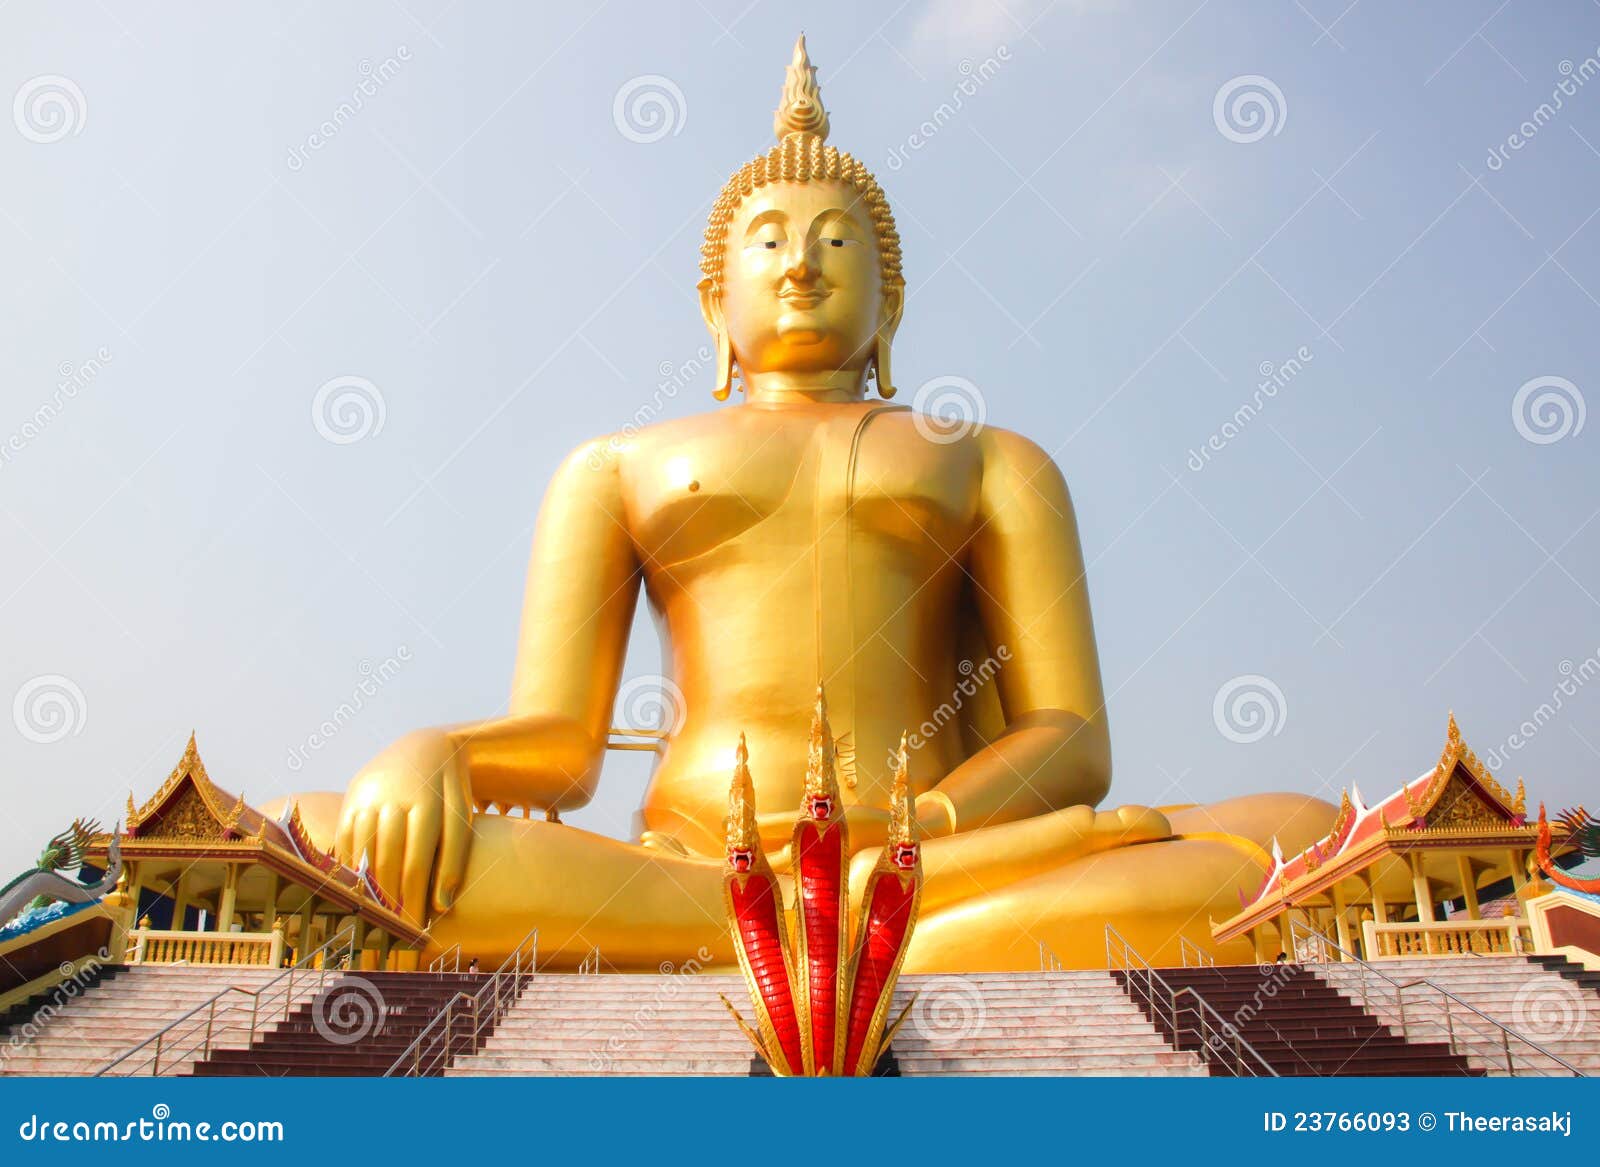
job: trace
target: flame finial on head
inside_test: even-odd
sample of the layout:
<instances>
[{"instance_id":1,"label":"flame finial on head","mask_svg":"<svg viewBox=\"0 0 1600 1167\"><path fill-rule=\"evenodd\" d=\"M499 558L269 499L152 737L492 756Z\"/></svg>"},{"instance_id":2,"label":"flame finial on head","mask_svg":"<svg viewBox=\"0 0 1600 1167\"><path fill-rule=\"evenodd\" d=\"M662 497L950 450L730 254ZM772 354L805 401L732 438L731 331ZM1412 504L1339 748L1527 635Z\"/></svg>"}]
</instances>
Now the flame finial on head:
<instances>
[{"instance_id":1,"label":"flame finial on head","mask_svg":"<svg viewBox=\"0 0 1600 1167\"><path fill-rule=\"evenodd\" d=\"M736 753L736 763L729 795L729 810L727 824L727 848L729 852L753 850L757 846L758 838L753 782L748 766L748 750L744 736L741 732Z\"/></svg>"},{"instance_id":2,"label":"flame finial on head","mask_svg":"<svg viewBox=\"0 0 1600 1167\"><path fill-rule=\"evenodd\" d=\"M824 687L819 683L810 734L807 771L805 778L805 794L807 799L822 798L832 800L833 805L838 806L840 796L837 775L837 761L836 746L828 718Z\"/></svg>"},{"instance_id":3,"label":"flame finial on head","mask_svg":"<svg viewBox=\"0 0 1600 1167\"><path fill-rule=\"evenodd\" d=\"M816 70L809 60L803 31L797 39L791 63L787 67L784 90L774 117L774 133L779 141L792 134L809 134L825 141L829 131L829 119L821 100L819 87L816 80Z\"/></svg>"},{"instance_id":4,"label":"flame finial on head","mask_svg":"<svg viewBox=\"0 0 1600 1167\"><path fill-rule=\"evenodd\" d=\"M908 735L903 733L897 754L895 771L892 782L888 841L890 846L915 844L918 840L918 828L914 811L914 803L909 790L908 763Z\"/></svg>"}]
</instances>

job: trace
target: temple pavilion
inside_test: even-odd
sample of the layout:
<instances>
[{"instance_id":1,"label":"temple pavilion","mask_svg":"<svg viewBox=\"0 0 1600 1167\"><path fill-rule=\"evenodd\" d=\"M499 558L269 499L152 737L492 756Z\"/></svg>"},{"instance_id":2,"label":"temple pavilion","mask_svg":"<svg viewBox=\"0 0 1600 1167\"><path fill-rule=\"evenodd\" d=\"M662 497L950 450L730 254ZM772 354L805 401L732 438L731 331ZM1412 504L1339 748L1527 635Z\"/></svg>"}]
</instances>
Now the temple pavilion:
<instances>
[{"instance_id":1,"label":"temple pavilion","mask_svg":"<svg viewBox=\"0 0 1600 1167\"><path fill-rule=\"evenodd\" d=\"M183 754L164 783L140 806L130 797L120 839L124 875L118 889L129 913L126 948L128 962L276 966L300 959L346 928L351 928L362 968L413 966L425 933L400 913L395 902L377 884L365 864L354 870L312 844L293 802L278 819L268 817L210 780L192 734ZM102 836L87 852L88 862L105 866L109 836Z\"/></svg>"},{"instance_id":2,"label":"temple pavilion","mask_svg":"<svg viewBox=\"0 0 1600 1167\"><path fill-rule=\"evenodd\" d=\"M1358 788L1344 791L1331 832L1298 854L1285 857L1274 842L1270 867L1253 896L1241 893L1241 911L1211 928L1215 941L1250 938L1259 960L1272 961L1280 952L1291 959L1360 958L1370 961L1416 956L1513 955L1535 951L1525 902L1549 890L1530 875L1539 828L1527 820L1526 792L1520 779L1514 793L1506 790L1468 747L1452 714L1438 764L1380 801L1369 805ZM1306 940L1313 932L1332 939L1344 953L1307 953ZM1486 891L1509 895L1491 911L1485 911ZM1447 915L1443 906L1460 907Z\"/></svg>"}]
</instances>

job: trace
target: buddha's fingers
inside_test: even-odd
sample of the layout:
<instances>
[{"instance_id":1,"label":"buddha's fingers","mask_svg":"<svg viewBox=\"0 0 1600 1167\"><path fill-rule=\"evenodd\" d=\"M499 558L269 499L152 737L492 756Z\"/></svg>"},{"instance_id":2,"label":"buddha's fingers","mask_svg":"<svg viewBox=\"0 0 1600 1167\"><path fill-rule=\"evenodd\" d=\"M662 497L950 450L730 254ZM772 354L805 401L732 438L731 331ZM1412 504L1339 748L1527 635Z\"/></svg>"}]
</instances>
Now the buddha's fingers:
<instances>
[{"instance_id":1,"label":"buddha's fingers","mask_svg":"<svg viewBox=\"0 0 1600 1167\"><path fill-rule=\"evenodd\" d=\"M443 913L451 908L463 882L472 835L472 808L468 777L463 763L453 756L439 771L438 780L442 785L442 807L438 852L438 869L433 900L435 911Z\"/></svg>"},{"instance_id":2,"label":"buddha's fingers","mask_svg":"<svg viewBox=\"0 0 1600 1167\"><path fill-rule=\"evenodd\" d=\"M400 859L397 882L393 884L380 884L391 894L398 888L404 913L410 918L420 921L426 920L429 906L428 891L434 860L441 834L441 817L438 802L429 802L412 808L404 818L403 853Z\"/></svg>"},{"instance_id":3,"label":"buddha's fingers","mask_svg":"<svg viewBox=\"0 0 1600 1167\"><path fill-rule=\"evenodd\" d=\"M408 815L405 806L388 805L381 808L378 814L374 849L370 856L372 877L385 894L402 899L402 874L408 836Z\"/></svg>"}]
</instances>

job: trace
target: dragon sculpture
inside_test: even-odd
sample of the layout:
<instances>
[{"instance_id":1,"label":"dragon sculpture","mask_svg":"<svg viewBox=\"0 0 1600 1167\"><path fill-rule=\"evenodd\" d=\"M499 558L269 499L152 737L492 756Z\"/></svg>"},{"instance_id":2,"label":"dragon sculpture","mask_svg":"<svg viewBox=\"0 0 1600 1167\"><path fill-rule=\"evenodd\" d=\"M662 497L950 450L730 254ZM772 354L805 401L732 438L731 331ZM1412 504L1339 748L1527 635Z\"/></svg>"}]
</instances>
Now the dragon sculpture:
<instances>
[{"instance_id":1,"label":"dragon sculpture","mask_svg":"<svg viewBox=\"0 0 1600 1167\"><path fill-rule=\"evenodd\" d=\"M1579 806L1562 812L1555 823L1569 845L1575 847L1587 858L1600 857L1600 822L1583 807ZM1600 879L1579 879L1558 868L1551 857L1552 827L1547 819L1545 807L1541 804L1538 825L1538 836L1535 853L1538 864L1553 883L1572 890L1600 895Z\"/></svg>"},{"instance_id":2,"label":"dragon sculpture","mask_svg":"<svg viewBox=\"0 0 1600 1167\"><path fill-rule=\"evenodd\" d=\"M860 916L852 939L847 911L849 848L847 825L837 777L837 748L828 723L825 698L819 687L810 737L804 793L791 847L796 890L793 929L784 928L784 893L762 848L756 822L754 789L742 734L730 794L724 886L727 912L755 1015L752 1026L724 999L744 1033L777 1076L870 1076L909 1010L888 1025L893 991L916 918L921 882L920 850L908 787L906 741L902 736L893 783L888 842L866 884Z\"/></svg>"},{"instance_id":3,"label":"dragon sculpture","mask_svg":"<svg viewBox=\"0 0 1600 1167\"><path fill-rule=\"evenodd\" d=\"M122 869L118 832L112 832L108 848L108 866L102 878L94 884L85 884L60 873L82 869L87 848L101 832L97 821L75 819L68 829L52 838L41 853L34 868L19 875L0 889L0 927L4 927L25 911L44 907L55 901L77 904L92 902L115 888Z\"/></svg>"}]
</instances>

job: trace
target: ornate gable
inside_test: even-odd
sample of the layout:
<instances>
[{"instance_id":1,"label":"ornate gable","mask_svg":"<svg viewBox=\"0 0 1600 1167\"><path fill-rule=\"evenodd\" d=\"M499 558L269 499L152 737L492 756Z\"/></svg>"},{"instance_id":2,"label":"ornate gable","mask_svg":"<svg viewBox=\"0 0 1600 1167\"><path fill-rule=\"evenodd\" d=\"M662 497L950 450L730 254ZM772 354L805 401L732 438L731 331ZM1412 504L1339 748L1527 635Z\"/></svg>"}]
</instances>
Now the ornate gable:
<instances>
[{"instance_id":1,"label":"ornate gable","mask_svg":"<svg viewBox=\"0 0 1600 1167\"><path fill-rule=\"evenodd\" d=\"M184 753L161 787L141 806L135 808L130 794L128 810L127 834L137 837L172 837L222 840L237 824L238 810L243 801L227 798L211 781L199 756L195 737L192 732Z\"/></svg>"},{"instance_id":2,"label":"ornate gable","mask_svg":"<svg viewBox=\"0 0 1600 1167\"><path fill-rule=\"evenodd\" d=\"M1525 788L1519 779L1515 795L1506 791L1465 742L1452 712L1448 720L1447 741L1435 768L1421 791L1414 793L1408 786L1404 791L1405 804L1416 826L1511 824L1519 826L1525 822ZM1457 821L1464 815L1473 816L1470 822L1441 822L1442 815ZM1492 817L1483 819L1473 805L1484 807L1483 813Z\"/></svg>"}]
</instances>

